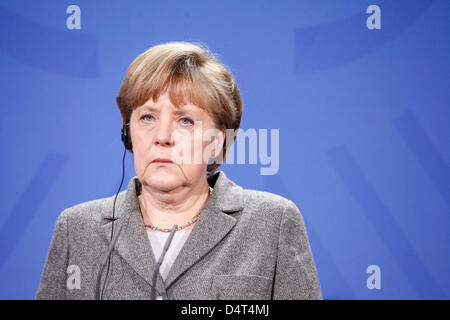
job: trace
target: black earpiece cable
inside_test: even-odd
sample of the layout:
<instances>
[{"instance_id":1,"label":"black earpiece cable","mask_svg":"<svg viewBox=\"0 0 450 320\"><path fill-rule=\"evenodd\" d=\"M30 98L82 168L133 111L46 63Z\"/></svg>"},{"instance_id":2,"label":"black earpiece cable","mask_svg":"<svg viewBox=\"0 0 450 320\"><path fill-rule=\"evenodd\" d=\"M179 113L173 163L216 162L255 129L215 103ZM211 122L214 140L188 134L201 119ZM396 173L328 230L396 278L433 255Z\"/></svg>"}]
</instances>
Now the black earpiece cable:
<instances>
[{"instance_id":1,"label":"black earpiece cable","mask_svg":"<svg viewBox=\"0 0 450 320\"><path fill-rule=\"evenodd\" d=\"M100 271L97 279L96 294L96 298L102 300L103 298L104 291L109 273L110 265L111 261L110 256L113 249L120 233L121 229L121 225L120 225L114 237L114 230L115 212L115 208L116 200L120 191L122 187L125 175L125 164L126 148L124 148L122 163L122 177L120 185L117 191L114 199L113 208L111 227L111 242L106 255L104 263L102 263ZM101 296L99 293L100 281L103 270L106 262L106 257L108 260L107 269L105 279L102 287Z\"/></svg>"}]
</instances>

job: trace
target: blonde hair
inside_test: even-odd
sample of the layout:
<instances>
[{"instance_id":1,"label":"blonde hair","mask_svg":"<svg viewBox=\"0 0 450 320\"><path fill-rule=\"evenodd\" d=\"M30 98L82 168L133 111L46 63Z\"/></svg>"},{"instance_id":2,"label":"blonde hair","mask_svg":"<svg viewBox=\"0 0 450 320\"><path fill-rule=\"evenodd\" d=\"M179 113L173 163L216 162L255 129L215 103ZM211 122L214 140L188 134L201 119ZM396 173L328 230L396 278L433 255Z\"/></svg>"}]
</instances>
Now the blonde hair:
<instances>
[{"instance_id":1,"label":"blonde hair","mask_svg":"<svg viewBox=\"0 0 450 320\"><path fill-rule=\"evenodd\" d=\"M186 42L170 42L152 47L138 56L128 68L116 100L122 116L122 125L129 119L133 110L142 105L151 97L156 102L160 95L167 91L171 102L174 106L179 107L185 104L191 103L207 111L214 120L217 128L224 129L233 129L235 133L239 127L242 113L242 99L234 77L227 67L203 45ZM225 139L220 156L219 163L209 164L207 170L212 174L225 159L229 148L237 137L233 133L233 141L227 143Z\"/></svg>"}]
</instances>

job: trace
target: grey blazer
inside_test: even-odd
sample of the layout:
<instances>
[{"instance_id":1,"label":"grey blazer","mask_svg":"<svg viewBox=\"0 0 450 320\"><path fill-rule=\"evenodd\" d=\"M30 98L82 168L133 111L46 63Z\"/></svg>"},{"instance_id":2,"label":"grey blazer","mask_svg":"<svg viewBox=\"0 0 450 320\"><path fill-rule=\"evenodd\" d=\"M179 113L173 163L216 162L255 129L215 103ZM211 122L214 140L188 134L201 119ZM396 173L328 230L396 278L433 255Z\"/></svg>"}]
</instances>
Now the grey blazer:
<instances>
[{"instance_id":1,"label":"grey blazer","mask_svg":"<svg viewBox=\"0 0 450 320\"><path fill-rule=\"evenodd\" d=\"M165 280L158 274L155 288L161 299L214 299L322 299L321 289L302 215L293 201L272 193L244 189L226 177L222 170L208 176L208 182L214 189L192 231L175 260ZM107 250L111 235L111 221L105 218L112 216L114 196L83 203L64 210L57 219L37 292L36 299L94 299L96 282L102 257ZM103 299L149 299L152 287L152 276L156 262L139 210L137 192L142 185L135 176L130 181L126 190L119 193L116 203L114 228L122 223L122 230L111 257L111 262ZM74 282L75 272L80 279Z\"/></svg>"}]
</instances>

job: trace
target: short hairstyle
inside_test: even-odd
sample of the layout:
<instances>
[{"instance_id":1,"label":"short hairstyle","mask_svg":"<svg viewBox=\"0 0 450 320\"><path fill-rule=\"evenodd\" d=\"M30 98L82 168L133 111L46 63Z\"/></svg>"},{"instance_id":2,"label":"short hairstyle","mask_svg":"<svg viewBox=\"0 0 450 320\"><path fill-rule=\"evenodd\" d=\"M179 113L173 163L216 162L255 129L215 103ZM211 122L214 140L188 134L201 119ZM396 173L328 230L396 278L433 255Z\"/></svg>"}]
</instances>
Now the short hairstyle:
<instances>
[{"instance_id":1,"label":"short hairstyle","mask_svg":"<svg viewBox=\"0 0 450 320\"><path fill-rule=\"evenodd\" d=\"M122 125L129 119L133 110L142 105L151 97L156 102L160 95L167 91L170 100L174 106L179 107L185 104L191 103L207 111L214 120L217 128L222 129L232 129L236 132L240 125L243 105L241 95L231 71L203 44L184 42L170 42L152 47L138 56L128 68L116 100L122 116ZM208 165L207 171L213 173L225 159L229 149L236 138L236 134L232 134L233 140L227 143L226 138L231 138L227 134L221 152L214 163Z\"/></svg>"}]
</instances>

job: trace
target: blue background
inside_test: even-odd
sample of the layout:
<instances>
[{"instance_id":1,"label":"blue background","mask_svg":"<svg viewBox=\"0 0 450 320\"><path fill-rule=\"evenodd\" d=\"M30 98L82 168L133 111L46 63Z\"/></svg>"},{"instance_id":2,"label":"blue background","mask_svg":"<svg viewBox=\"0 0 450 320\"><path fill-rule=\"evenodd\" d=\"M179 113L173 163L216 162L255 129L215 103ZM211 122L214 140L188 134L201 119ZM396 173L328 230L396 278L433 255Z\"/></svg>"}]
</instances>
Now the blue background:
<instances>
[{"instance_id":1,"label":"blue background","mask_svg":"<svg viewBox=\"0 0 450 320\"><path fill-rule=\"evenodd\" d=\"M303 213L325 299L448 299L450 295L450 226L449 69L450 0L344 1L110 1L25 1L0 2L1 121L0 126L1 163L0 198L2 205L0 220L1 249L0 260L0 299L32 299L37 288L56 219L63 209L78 203L115 194L121 178L122 145L120 139L121 118L115 100L127 68L136 56L155 44L171 41L198 41L204 43L232 69L243 95L244 107L241 128L280 128L280 168L277 175L260 176L261 165L225 165L219 168L242 187L277 193L293 200ZM381 30L368 30L366 9L371 3L381 7ZM81 8L81 30L68 30L66 8L73 3ZM374 264L381 267L381 290L368 290L366 267ZM132 156L127 154L126 181L134 175Z\"/></svg>"}]
</instances>

